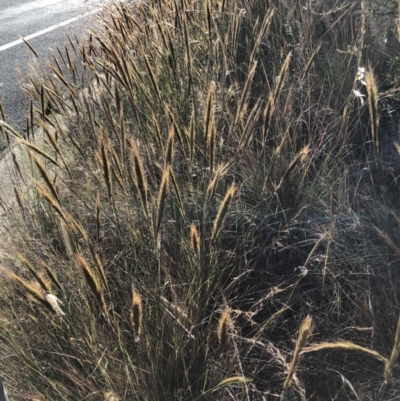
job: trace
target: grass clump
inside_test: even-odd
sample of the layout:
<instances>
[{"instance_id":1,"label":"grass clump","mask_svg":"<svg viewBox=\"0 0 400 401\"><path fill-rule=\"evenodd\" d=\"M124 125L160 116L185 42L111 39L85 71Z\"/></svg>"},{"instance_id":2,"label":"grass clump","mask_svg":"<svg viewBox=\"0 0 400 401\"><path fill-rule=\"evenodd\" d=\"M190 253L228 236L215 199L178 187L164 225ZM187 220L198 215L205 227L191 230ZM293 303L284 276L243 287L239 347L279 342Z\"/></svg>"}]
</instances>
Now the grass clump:
<instances>
[{"instance_id":1,"label":"grass clump","mask_svg":"<svg viewBox=\"0 0 400 401\"><path fill-rule=\"evenodd\" d=\"M13 137L26 152L25 160L15 155L13 167L16 179L19 210L3 206L14 247L3 251L7 276L0 288L0 365L11 397L16 399L129 400L307 400L384 400L398 397L399 373L397 362L399 353L398 302L399 210L396 160L391 156L391 136L385 133L385 104L395 101L395 88L382 89L380 78L385 55L371 28L374 9L367 1L290 3L280 0L166 1L116 3L86 42L58 52L49 72L33 78L26 89L32 100L25 137L2 119L0 126L8 144ZM35 126L41 128L43 137L34 139Z\"/></svg>"}]
</instances>

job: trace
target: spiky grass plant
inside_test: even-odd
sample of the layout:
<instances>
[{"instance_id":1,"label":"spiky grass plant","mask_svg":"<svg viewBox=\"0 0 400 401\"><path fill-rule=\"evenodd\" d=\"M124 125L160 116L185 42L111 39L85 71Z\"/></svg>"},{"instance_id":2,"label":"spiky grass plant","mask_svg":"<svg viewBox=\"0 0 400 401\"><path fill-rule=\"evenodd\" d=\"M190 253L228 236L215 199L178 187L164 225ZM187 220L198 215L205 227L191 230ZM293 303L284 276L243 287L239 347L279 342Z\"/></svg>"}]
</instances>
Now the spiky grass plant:
<instances>
[{"instance_id":1,"label":"spiky grass plant","mask_svg":"<svg viewBox=\"0 0 400 401\"><path fill-rule=\"evenodd\" d=\"M281 394L283 385L304 399L366 399L396 399L398 336L392 329L398 315L396 294L399 239L398 197L377 196L370 187L373 171L367 176L359 159L368 155L366 122L369 118L380 159L386 157L379 104L387 95L376 90L380 85L375 45L369 41L368 6L365 1L292 3L279 0L213 1L195 2L167 0L116 4L87 39L79 44L68 38L68 46L59 48L50 68L32 79L26 88L31 101L25 138L10 125L1 109L0 129L7 143L17 142L10 150L10 178L20 210L2 204L7 222L0 235L12 239L15 250L6 248L0 257L11 273L0 284L0 355L0 367L12 385L6 387L15 399L80 399L93 400L115 397L143 400L262 400L268 394ZM368 88L370 113L354 94L357 72L364 65L374 65L375 75ZM314 317L316 344L306 345L310 332L308 314ZM365 357L373 366L367 371L361 368ZM291 341L303 320L295 347ZM342 343L333 339L337 332L343 335ZM220 315L220 304L230 306ZM391 376L392 384L380 387ZM18 149L27 150L25 160ZM45 114L50 101L52 114Z\"/></svg>"}]
</instances>

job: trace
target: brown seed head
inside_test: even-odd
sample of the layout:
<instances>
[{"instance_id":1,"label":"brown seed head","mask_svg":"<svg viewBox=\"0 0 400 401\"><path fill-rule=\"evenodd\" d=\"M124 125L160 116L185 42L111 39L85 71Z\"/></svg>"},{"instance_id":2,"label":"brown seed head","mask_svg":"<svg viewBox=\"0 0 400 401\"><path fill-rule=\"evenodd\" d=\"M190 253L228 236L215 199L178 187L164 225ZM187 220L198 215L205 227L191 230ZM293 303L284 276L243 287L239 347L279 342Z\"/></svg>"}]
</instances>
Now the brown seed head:
<instances>
[{"instance_id":1,"label":"brown seed head","mask_svg":"<svg viewBox=\"0 0 400 401\"><path fill-rule=\"evenodd\" d=\"M284 383L284 389L286 389L290 386L300 358L301 351L305 347L312 332L312 318L309 314L303 321L300 326L299 332L297 340L293 358L290 365L287 377Z\"/></svg>"},{"instance_id":2,"label":"brown seed head","mask_svg":"<svg viewBox=\"0 0 400 401\"><path fill-rule=\"evenodd\" d=\"M217 333L219 342L222 349L225 348L228 342L229 334L230 329L232 324L231 319L230 312L228 308L226 308L223 312L219 320L218 324Z\"/></svg>"},{"instance_id":3,"label":"brown seed head","mask_svg":"<svg viewBox=\"0 0 400 401\"><path fill-rule=\"evenodd\" d=\"M196 255L198 255L200 251L200 235L194 223L192 223L190 232L191 246L192 249Z\"/></svg>"},{"instance_id":4,"label":"brown seed head","mask_svg":"<svg viewBox=\"0 0 400 401\"><path fill-rule=\"evenodd\" d=\"M212 233L211 238L211 243L213 243L219 233L221 229L222 223L228 210L230 204L234 194L236 190L235 184L232 184L231 186L226 193L225 196L220 205L216 219L214 221Z\"/></svg>"},{"instance_id":5,"label":"brown seed head","mask_svg":"<svg viewBox=\"0 0 400 401\"><path fill-rule=\"evenodd\" d=\"M136 292L136 291L133 287L132 290L132 314L131 312L132 325L134 330L135 340L138 341L142 330L143 313L142 306L142 300L140 294Z\"/></svg>"}]
</instances>

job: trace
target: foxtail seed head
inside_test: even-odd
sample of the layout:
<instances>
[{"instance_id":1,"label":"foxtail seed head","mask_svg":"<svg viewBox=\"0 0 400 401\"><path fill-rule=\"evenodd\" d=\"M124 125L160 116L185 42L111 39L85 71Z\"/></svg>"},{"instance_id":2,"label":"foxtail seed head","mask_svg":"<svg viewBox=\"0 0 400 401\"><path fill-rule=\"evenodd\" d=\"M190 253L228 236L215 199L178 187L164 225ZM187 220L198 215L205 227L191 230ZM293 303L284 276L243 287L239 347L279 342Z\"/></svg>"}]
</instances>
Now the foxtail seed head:
<instances>
[{"instance_id":1,"label":"foxtail seed head","mask_svg":"<svg viewBox=\"0 0 400 401\"><path fill-rule=\"evenodd\" d=\"M283 386L285 390L290 386L300 358L301 351L305 347L312 332L312 316L308 315L303 321L300 326L298 337L297 339L294 353L293 358L290 364L288 374Z\"/></svg>"},{"instance_id":2,"label":"foxtail seed head","mask_svg":"<svg viewBox=\"0 0 400 401\"><path fill-rule=\"evenodd\" d=\"M131 319L135 337L135 341L139 341L139 339L142 329L143 313L142 304L142 300L140 294L136 292L136 291L133 287L132 290L132 306Z\"/></svg>"},{"instance_id":3,"label":"foxtail seed head","mask_svg":"<svg viewBox=\"0 0 400 401\"><path fill-rule=\"evenodd\" d=\"M229 332L231 328L232 323L231 320L230 312L228 308L226 308L223 312L219 320L218 324L217 333L219 342L221 349L225 348L228 342Z\"/></svg>"},{"instance_id":4,"label":"foxtail seed head","mask_svg":"<svg viewBox=\"0 0 400 401\"><path fill-rule=\"evenodd\" d=\"M198 255L200 251L200 235L197 229L195 224L193 223L191 226L190 234L191 246L192 249L195 254Z\"/></svg>"}]
</instances>

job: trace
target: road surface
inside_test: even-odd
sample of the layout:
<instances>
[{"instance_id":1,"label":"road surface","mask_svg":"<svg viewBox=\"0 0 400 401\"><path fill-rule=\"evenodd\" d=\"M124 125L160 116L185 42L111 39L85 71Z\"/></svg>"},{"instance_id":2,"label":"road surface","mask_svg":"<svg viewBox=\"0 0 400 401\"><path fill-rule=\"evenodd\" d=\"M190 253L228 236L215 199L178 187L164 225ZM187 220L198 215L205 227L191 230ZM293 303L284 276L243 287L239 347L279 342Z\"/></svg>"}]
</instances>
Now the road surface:
<instances>
[{"instance_id":1,"label":"road surface","mask_svg":"<svg viewBox=\"0 0 400 401\"><path fill-rule=\"evenodd\" d=\"M28 76L32 66L37 62L28 47L21 41L21 37L26 38L38 54L41 65L46 65L46 61L58 47L64 50L64 45L68 44L67 33L72 37L77 37L81 39L86 35L95 18L95 14L109 1L103 0L0 0L0 101L3 105L7 115L18 128L24 129L25 125L26 113L29 103L20 86L28 81Z\"/></svg>"}]
</instances>

